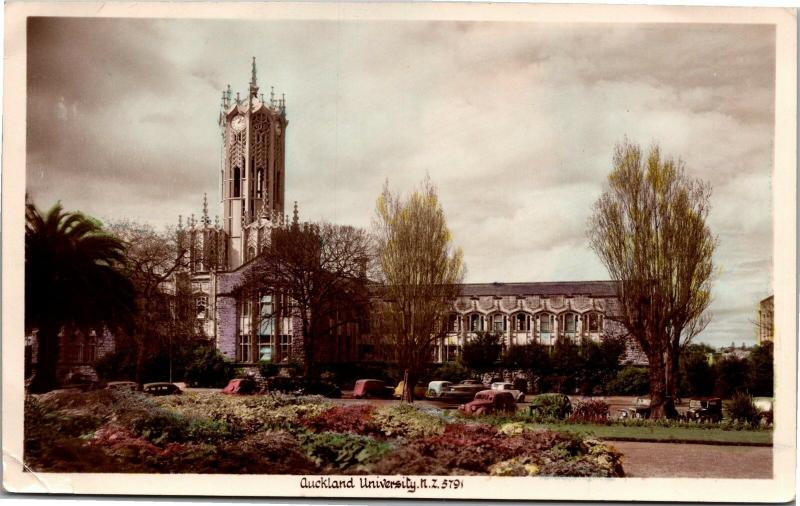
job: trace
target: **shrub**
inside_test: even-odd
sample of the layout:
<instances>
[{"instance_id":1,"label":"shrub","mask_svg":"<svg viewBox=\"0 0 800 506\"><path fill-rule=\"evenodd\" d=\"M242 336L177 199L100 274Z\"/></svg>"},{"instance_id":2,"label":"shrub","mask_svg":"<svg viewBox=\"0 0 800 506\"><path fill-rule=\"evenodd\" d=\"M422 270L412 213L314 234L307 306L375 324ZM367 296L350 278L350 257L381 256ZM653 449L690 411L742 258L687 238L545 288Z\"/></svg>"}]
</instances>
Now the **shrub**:
<instances>
[{"instance_id":1,"label":"shrub","mask_svg":"<svg viewBox=\"0 0 800 506\"><path fill-rule=\"evenodd\" d=\"M572 406L568 397L563 394L542 394L531 397L530 406L530 412L531 416L537 419L546 419L548 418L563 419L570 415L572 411Z\"/></svg>"},{"instance_id":2,"label":"shrub","mask_svg":"<svg viewBox=\"0 0 800 506\"><path fill-rule=\"evenodd\" d=\"M390 437L397 437L412 438L429 436L440 433L445 429L441 418L424 412L412 406L405 404L400 404L380 409L375 413L374 419L383 435Z\"/></svg>"},{"instance_id":3,"label":"shrub","mask_svg":"<svg viewBox=\"0 0 800 506\"><path fill-rule=\"evenodd\" d=\"M638 396L647 394L649 390L649 372L647 368L635 366L627 366L620 370L617 374L607 385L606 390L609 394L615 395Z\"/></svg>"},{"instance_id":4,"label":"shrub","mask_svg":"<svg viewBox=\"0 0 800 506\"><path fill-rule=\"evenodd\" d=\"M441 366L434 371L434 378L445 381L449 381L455 383L459 382L471 375L471 371L467 368L459 361L444 362Z\"/></svg>"},{"instance_id":5,"label":"shrub","mask_svg":"<svg viewBox=\"0 0 800 506\"><path fill-rule=\"evenodd\" d=\"M270 361L260 361L259 364L259 372L262 378L269 378L277 375L280 369L278 365Z\"/></svg>"},{"instance_id":6,"label":"shrub","mask_svg":"<svg viewBox=\"0 0 800 506\"><path fill-rule=\"evenodd\" d=\"M377 461L393 447L388 443L380 442L368 437L348 434L326 433L319 434L306 434L299 436L300 443L309 458L319 466L325 468L333 468L341 471L356 466L362 466Z\"/></svg>"},{"instance_id":7,"label":"shrub","mask_svg":"<svg viewBox=\"0 0 800 506\"><path fill-rule=\"evenodd\" d=\"M608 420L609 412L609 405L605 402L601 400L586 400L577 402L569 418L570 422L604 422Z\"/></svg>"},{"instance_id":8,"label":"shrub","mask_svg":"<svg viewBox=\"0 0 800 506\"><path fill-rule=\"evenodd\" d=\"M233 365L214 347L205 347L198 349L195 353L194 357L186 369L186 381L188 385L196 387L210 387L215 388L224 387L229 380L233 378L235 373Z\"/></svg>"},{"instance_id":9,"label":"shrub","mask_svg":"<svg viewBox=\"0 0 800 506\"><path fill-rule=\"evenodd\" d=\"M727 409L727 413L731 420L736 421L745 422L755 426L758 425L761 417L761 413L755 405L751 396L743 393L735 393Z\"/></svg>"},{"instance_id":10,"label":"shrub","mask_svg":"<svg viewBox=\"0 0 800 506\"><path fill-rule=\"evenodd\" d=\"M375 410L374 406L366 404L355 404L357 405L337 406L331 407L308 419L304 420L303 424L316 432L331 432L357 434L364 435L375 434L379 434L380 430L374 419Z\"/></svg>"}]
</instances>

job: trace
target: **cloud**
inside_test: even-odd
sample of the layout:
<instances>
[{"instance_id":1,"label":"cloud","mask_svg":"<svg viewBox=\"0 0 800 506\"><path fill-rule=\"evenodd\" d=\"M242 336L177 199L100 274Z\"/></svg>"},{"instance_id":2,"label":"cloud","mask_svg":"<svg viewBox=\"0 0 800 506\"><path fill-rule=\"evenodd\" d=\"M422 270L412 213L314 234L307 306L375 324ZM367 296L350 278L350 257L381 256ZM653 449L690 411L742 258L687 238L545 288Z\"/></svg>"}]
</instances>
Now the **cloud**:
<instances>
[{"instance_id":1,"label":"cloud","mask_svg":"<svg viewBox=\"0 0 800 506\"><path fill-rule=\"evenodd\" d=\"M771 185L774 106L774 28L760 25L539 24L471 22L232 21L32 18L29 26L28 189L42 207L60 198L66 206L111 219L133 218L159 225L176 223L178 214L199 213L203 193L218 195L219 132L216 124L221 90L228 85L245 93L253 55L258 58L258 83L264 95L287 93L287 202L298 201L302 218L370 226L376 198L387 178L392 189L408 193L428 174L437 186L456 243L464 249L469 281L516 281L606 279L608 274L586 243L586 228L593 204L603 190L615 143L626 137L645 146L657 142L666 154L683 159L689 176L709 181L714 188L709 224L720 239L716 259L720 271L713 294L715 319L699 339L718 344L754 339L748 320L758 300L771 292Z\"/></svg>"}]
</instances>

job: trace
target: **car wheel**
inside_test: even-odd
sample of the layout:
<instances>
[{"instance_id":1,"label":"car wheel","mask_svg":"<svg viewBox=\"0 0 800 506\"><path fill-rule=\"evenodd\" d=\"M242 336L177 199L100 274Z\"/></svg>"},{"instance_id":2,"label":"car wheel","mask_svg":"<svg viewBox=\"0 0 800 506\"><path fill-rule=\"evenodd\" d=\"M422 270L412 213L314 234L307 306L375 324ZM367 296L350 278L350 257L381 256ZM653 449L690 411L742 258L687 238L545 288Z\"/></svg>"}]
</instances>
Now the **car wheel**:
<instances>
[{"instance_id":1,"label":"car wheel","mask_svg":"<svg viewBox=\"0 0 800 506\"><path fill-rule=\"evenodd\" d=\"M526 395L522 394L518 397L517 402L520 403L521 403L525 401L525 396Z\"/></svg>"},{"instance_id":2,"label":"car wheel","mask_svg":"<svg viewBox=\"0 0 800 506\"><path fill-rule=\"evenodd\" d=\"M477 416L482 416L486 414L486 409L484 408L479 408L473 413Z\"/></svg>"}]
</instances>

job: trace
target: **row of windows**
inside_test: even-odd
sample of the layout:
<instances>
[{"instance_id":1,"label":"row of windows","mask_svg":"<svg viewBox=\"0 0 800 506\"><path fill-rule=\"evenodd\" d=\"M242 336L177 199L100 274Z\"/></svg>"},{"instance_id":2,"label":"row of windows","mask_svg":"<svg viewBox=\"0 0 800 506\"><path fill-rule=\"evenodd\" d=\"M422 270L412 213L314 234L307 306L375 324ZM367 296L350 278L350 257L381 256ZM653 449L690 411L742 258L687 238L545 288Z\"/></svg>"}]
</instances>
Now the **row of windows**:
<instances>
[{"instance_id":1,"label":"row of windows","mask_svg":"<svg viewBox=\"0 0 800 506\"><path fill-rule=\"evenodd\" d=\"M277 344L276 341L276 336L260 334L256 336L257 355L257 361L271 361L288 359L291 354L292 336L287 334L282 334L277 337ZM250 334L240 334L237 345L236 354L236 360L239 362L250 362L252 359L251 351L252 341Z\"/></svg>"},{"instance_id":2,"label":"row of windows","mask_svg":"<svg viewBox=\"0 0 800 506\"><path fill-rule=\"evenodd\" d=\"M525 313L517 313L510 318L513 331L526 332L530 330L537 330L538 322L538 332L546 334L554 331L556 319L562 332L569 334L577 332L578 321L580 320L584 331L596 333L601 331L603 323L603 316L597 313L590 313L586 315L581 315L574 313L568 313L556 316L548 313L533 315ZM504 332L508 330L509 317L502 314L495 314L488 317L474 313L461 318L453 313L449 318L448 327L452 332L460 332L462 328L462 321L466 322L468 331L474 332L490 330L496 332Z\"/></svg>"}]
</instances>

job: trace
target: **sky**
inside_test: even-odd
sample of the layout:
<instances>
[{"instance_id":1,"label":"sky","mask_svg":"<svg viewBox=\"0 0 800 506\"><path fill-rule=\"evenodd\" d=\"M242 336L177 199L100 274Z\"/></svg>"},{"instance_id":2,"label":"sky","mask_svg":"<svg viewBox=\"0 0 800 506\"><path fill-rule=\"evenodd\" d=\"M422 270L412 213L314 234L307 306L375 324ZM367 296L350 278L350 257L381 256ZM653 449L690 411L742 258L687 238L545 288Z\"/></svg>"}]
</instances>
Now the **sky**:
<instances>
[{"instance_id":1,"label":"sky","mask_svg":"<svg viewBox=\"0 0 800 506\"><path fill-rule=\"evenodd\" d=\"M707 180L713 188L709 226L718 239L711 325L696 339L716 346L754 342L757 302L771 293L775 45L774 28L764 25L545 24L501 22L164 20L33 18L29 22L28 59L27 188L37 206L48 209L55 201L105 220L133 219L160 227L177 224L178 215L201 214L203 193L216 200L221 137L217 123L221 91L228 84L246 96L252 56L257 58L260 91L287 94L286 202L298 201L301 219L369 227L383 183L407 195L428 175L437 187L456 245L463 249L468 282L511 282L609 279L606 270L588 244L586 232L593 205L604 189L615 145L626 138L647 148L656 142L665 154L684 160L688 177Z\"/></svg>"}]
</instances>

